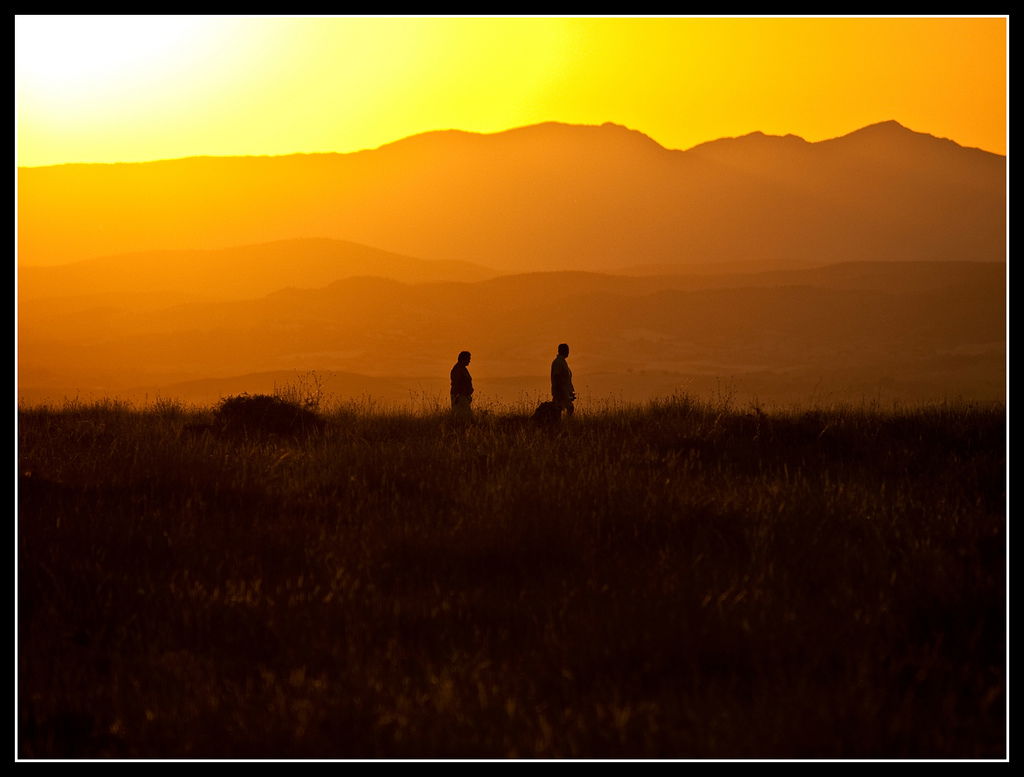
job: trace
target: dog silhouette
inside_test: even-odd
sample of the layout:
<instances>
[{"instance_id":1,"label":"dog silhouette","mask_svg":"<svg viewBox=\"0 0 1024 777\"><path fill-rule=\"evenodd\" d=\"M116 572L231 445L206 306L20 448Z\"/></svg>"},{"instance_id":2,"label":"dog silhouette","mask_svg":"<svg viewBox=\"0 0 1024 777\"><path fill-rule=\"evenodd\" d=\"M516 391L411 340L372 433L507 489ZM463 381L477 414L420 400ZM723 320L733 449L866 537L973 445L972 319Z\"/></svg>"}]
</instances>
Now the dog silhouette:
<instances>
[{"instance_id":1,"label":"dog silhouette","mask_svg":"<svg viewBox=\"0 0 1024 777\"><path fill-rule=\"evenodd\" d=\"M562 407L552 401L545 401L539 405L532 416L532 420L540 426L555 426L561 421Z\"/></svg>"}]
</instances>

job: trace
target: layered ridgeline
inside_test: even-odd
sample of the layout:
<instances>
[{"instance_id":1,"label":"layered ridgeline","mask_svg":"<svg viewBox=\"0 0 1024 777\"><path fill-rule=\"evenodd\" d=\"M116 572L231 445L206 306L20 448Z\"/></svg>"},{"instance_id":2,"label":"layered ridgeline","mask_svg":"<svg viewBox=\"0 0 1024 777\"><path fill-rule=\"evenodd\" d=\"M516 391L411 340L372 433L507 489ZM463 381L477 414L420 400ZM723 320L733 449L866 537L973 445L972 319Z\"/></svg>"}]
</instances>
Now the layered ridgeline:
<instances>
[{"instance_id":1,"label":"layered ridgeline","mask_svg":"<svg viewBox=\"0 0 1024 777\"><path fill-rule=\"evenodd\" d=\"M889 121L822 143L754 134L674 152L625 127L545 124L492 135L433 132L362 153L253 158L196 158L137 164L69 165L19 170L19 398L29 402L75 397L175 397L208 403L228 393L266 391L312 370L329 377L325 390L341 398L368 395L392 402L423 395L443 401L447 372L459 350L470 349L481 403L544 395L546 370L558 342L570 342L580 398L638 400L680 391L727 392L763 401L1002 399L1005 393L1005 158L916 132Z\"/></svg>"},{"instance_id":2,"label":"layered ridgeline","mask_svg":"<svg viewBox=\"0 0 1024 777\"><path fill-rule=\"evenodd\" d=\"M710 142L685 151L666 149L641 133L617 125L579 126L549 123L488 135L454 131L429 132L361 153L257 157L193 158L133 164L74 164L18 170L19 264L24 267L65 263L93 257L154 250L211 249L311 237L345 240L423 259L469 261L508 272L547 270L606 271L633 265L668 265L678 270L706 263L765 262L792 266L851 261L1002 261L1005 255L1005 158L886 122L815 144L794 136L749 135Z\"/></svg>"},{"instance_id":3,"label":"layered ridgeline","mask_svg":"<svg viewBox=\"0 0 1024 777\"><path fill-rule=\"evenodd\" d=\"M237 284L218 287L245 254L243 249L200 254L205 300L168 304L188 291L165 276L166 290L139 283L139 295L126 291L131 256L45 269L52 289L64 289L64 297L23 296L19 319L19 396L27 402L118 396L136 399L165 397L210 403L230 393L268 391L312 370L327 378L325 392L340 400L368 395L387 402L444 401L448 371L459 350L470 349L480 404L541 397L547 390L546 369L560 340L572 343L571 360L581 401L642 400L673 393L736 393L738 399L786 403L1005 398L1005 264L993 262L858 262L790 270L663 275L554 272L507 275L470 281L422 280L423 275L461 269L439 263L392 260L393 278L370 277L340 259L353 247L340 246L337 273L348 276L315 288L301 283L300 271L291 287L241 300L236 291L253 286L241 272ZM253 256L284 251L301 257L305 248L329 249L332 244L251 246ZM198 260L194 251L161 253L161 266L182 268ZM90 279L86 294L72 295L70 278ZM483 268L466 266L464 273L487 274Z\"/></svg>"},{"instance_id":4,"label":"layered ridgeline","mask_svg":"<svg viewBox=\"0 0 1024 777\"><path fill-rule=\"evenodd\" d=\"M82 260L60 265L19 267L19 297L25 308L50 313L48 303L59 313L108 307L142 309L186 301L238 300L259 297L286 288L316 288L350 276L380 276L408 283L443 281L476 281L497 276L498 272L469 262L417 259L349 242L322 238L287 240L220 249L143 251Z\"/></svg>"}]
</instances>

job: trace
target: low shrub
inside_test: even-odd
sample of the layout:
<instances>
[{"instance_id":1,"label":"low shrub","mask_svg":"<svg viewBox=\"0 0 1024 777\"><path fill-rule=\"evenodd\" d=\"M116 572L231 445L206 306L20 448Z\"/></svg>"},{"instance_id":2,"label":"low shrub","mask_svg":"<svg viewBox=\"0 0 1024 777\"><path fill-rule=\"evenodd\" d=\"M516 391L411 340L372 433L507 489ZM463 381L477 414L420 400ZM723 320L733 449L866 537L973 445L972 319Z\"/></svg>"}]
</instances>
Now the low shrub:
<instances>
[{"instance_id":1,"label":"low shrub","mask_svg":"<svg viewBox=\"0 0 1024 777\"><path fill-rule=\"evenodd\" d=\"M321 429L324 423L317 414L310 409L274 396L259 394L254 395L243 394L222 399L215 412L215 424L221 431L232 434L255 434L264 433L288 436L307 434Z\"/></svg>"}]
</instances>

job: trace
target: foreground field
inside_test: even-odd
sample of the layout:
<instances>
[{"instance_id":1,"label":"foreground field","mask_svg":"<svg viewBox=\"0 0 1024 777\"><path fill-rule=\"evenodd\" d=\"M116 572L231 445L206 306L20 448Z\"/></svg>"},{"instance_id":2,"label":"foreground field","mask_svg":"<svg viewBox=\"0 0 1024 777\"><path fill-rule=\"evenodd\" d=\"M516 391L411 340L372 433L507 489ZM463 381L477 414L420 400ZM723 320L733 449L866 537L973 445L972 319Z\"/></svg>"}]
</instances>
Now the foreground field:
<instances>
[{"instance_id":1,"label":"foreground field","mask_svg":"<svg viewBox=\"0 0 1024 777\"><path fill-rule=\"evenodd\" d=\"M770 413L681 399L578 416L551 432L511 413L489 413L472 424L453 424L443 413L387 414L341 409L321 415L317 427L295 435L219 430L211 412L166 404L140 411L110 403L19 411L18 751L19 757L580 758L1003 758L1006 754L1006 408L952 405L889 411L844 408Z\"/></svg>"}]
</instances>

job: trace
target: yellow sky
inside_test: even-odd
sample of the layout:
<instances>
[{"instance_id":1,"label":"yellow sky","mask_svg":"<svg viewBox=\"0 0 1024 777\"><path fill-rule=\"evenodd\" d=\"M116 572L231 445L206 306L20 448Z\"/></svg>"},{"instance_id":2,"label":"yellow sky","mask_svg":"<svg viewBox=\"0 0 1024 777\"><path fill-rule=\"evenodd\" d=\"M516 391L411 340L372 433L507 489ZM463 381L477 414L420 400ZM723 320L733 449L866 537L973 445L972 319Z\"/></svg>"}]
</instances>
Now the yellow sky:
<instances>
[{"instance_id":1,"label":"yellow sky","mask_svg":"<svg viewBox=\"0 0 1024 777\"><path fill-rule=\"evenodd\" d=\"M199 155L252 155L355 150L374 147L423 131L453 128L487 133L549 120L587 124L612 121L644 132L666 147L685 149L707 140L759 130L772 134L794 133L812 141L841 135L873 122L894 119L909 127L998 153L1006 153L1006 18L304 18L177 16L19 16L15 18L17 156L19 165L147 160Z\"/></svg>"}]
</instances>

